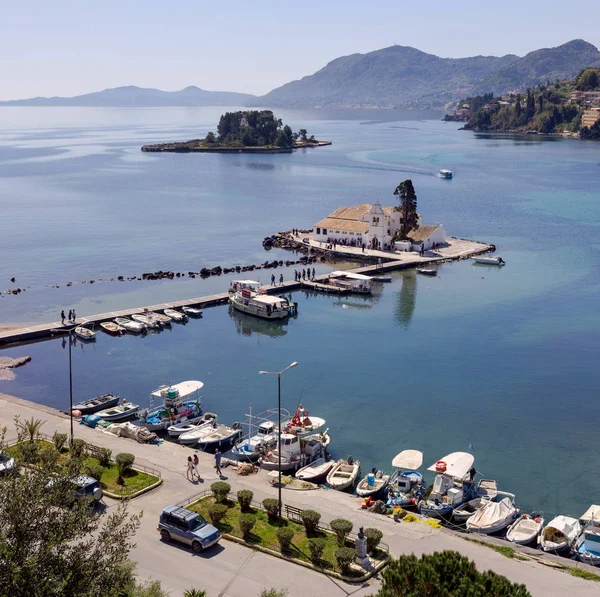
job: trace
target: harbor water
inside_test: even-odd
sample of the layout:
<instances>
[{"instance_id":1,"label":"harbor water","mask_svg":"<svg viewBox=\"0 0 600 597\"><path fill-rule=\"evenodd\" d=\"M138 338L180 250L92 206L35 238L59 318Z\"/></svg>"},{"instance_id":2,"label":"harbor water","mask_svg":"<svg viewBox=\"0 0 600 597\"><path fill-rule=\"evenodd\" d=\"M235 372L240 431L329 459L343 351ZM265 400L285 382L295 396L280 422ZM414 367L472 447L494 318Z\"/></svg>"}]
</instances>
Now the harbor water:
<instances>
[{"instance_id":1,"label":"harbor water","mask_svg":"<svg viewBox=\"0 0 600 597\"><path fill-rule=\"evenodd\" d=\"M331 147L280 155L142 154L141 144L202 136L217 122L221 109L96 110L3 108L0 112L0 242L2 246L0 290L18 286L27 290L18 296L0 296L0 325L57 320L60 309L76 308L78 316L225 291L230 276L162 281L105 282L100 280L158 270L197 271L203 267L242 265L295 257L281 250L263 251L261 238L288 227L307 228L341 205L375 202L394 205L393 189L405 178L413 179L424 223L441 222L451 235L495 243L507 266L499 268L463 261L441 265L438 278L421 277L413 270L393 273L393 283L379 286L372 297L338 297L295 292L299 316L283 324L255 320L220 307L206 310L203 318L148 336L113 338L99 332L95 344L77 344L73 353L75 400L111 391L143 405L157 385L189 379L202 379L205 408L216 412L225 424L243 419L251 402L255 412L276 406L276 379L257 375L259 370L277 370L296 360L300 365L282 376L283 405L292 410L300 401L309 411L328 420L334 457L359 457L365 474L373 467L389 469L394 454L408 447L423 450L427 466L451 451L473 451L477 470L515 495L521 508L579 516L600 494L600 466L591 456L597 446L600 277L598 231L600 227L600 145L574 140L472 134L428 115L397 111L329 112L276 112L284 121L334 143ZM11 382L0 382L0 391L63 409L68 408L68 354L66 343L59 339L3 350L0 356L33 356ZM435 175L444 166L455 171L454 180L443 180ZM280 270L288 280L294 268ZM260 273L265 281L273 270Z\"/></svg>"}]
</instances>

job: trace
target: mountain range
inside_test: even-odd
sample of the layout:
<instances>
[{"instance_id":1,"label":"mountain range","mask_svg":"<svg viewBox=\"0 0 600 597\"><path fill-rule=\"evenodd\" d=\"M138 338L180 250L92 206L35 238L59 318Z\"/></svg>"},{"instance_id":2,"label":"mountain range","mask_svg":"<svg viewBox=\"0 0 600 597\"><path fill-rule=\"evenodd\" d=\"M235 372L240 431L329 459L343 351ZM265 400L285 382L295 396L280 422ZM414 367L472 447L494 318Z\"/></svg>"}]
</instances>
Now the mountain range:
<instances>
[{"instance_id":1,"label":"mountain range","mask_svg":"<svg viewBox=\"0 0 600 597\"><path fill-rule=\"evenodd\" d=\"M393 107L435 109L447 108L459 99L470 95L492 91L499 94L519 88L523 90L550 81L571 79L586 67L600 63L600 53L596 47L584 40L574 40L557 47L536 50L523 57L510 54L501 57L481 56L462 58L442 58L411 47L397 45L364 54L354 54L335 59L315 73L277 88L260 97L248 94L205 90L192 86L173 92L131 86L114 88L72 97L41 97L0 102L0 105L27 106L150 107L177 106L254 106L274 108L353 107Z\"/></svg>"}]
</instances>

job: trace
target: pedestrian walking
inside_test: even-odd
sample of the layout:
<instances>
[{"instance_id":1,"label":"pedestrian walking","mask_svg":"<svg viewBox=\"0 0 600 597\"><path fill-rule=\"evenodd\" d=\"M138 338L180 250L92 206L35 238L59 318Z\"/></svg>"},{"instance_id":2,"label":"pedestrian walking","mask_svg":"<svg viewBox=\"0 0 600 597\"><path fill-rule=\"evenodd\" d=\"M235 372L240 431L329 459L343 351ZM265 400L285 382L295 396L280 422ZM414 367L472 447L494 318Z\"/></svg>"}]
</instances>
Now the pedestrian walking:
<instances>
[{"instance_id":1,"label":"pedestrian walking","mask_svg":"<svg viewBox=\"0 0 600 597\"><path fill-rule=\"evenodd\" d=\"M189 480L193 481L194 479L194 470L193 461L191 456L188 456L187 461L187 465L186 478ZM191 480L190 478L191 475Z\"/></svg>"},{"instance_id":2,"label":"pedestrian walking","mask_svg":"<svg viewBox=\"0 0 600 597\"><path fill-rule=\"evenodd\" d=\"M283 274L280 274L279 282L281 286L283 284L284 280Z\"/></svg>"},{"instance_id":3,"label":"pedestrian walking","mask_svg":"<svg viewBox=\"0 0 600 597\"><path fill-rule=\"evenodd\" d=\"M306 277L306 271L303 267L302 274L303 281Z\"/></svg>"},{"instance_id":4,"label":"pedestrian walking","mask_svg":"<svg viewBox=\"0 0 600 597\"><path fill-rule=\"evenodd\" d=\"M275 285L275 276L276 275L272 274L271 279L271 285Z\"/></svg>"},{"instance_id":5,"label":"pedestrian walking","mask_svg":"<svg viewBox=\"0 0 600 597\"><path fill-rule=\"evenodd\" d=\"M200 482L201 478L198 468L199 462L198 454L199 453L195 452L193 458L193 466L194 472Z\"/></svg>"},{"instance_id":6,"label":"pedestrian walking","mask_svg":"<svg viewBox=\"0 0 600 597\"><path fill-rule=\"evenodd\" d=\"M76 319L76 315L75 310L74 308L72 312L73 323L75 323Z\"/></svg>"},{"instance_id":7,"label":"pedestrian walking","mask_svg":"<svg viewBox=\"0 0 600 597\"><path fill-rule=\"evenodd\" d=\"M61 317L62 325L64 325L65 321L65 315L64 310L65 309L61 310Z\"/></svg>"},{"instance_id":8,"label":"pedestrian walking","mask_svg":"<svg viewBox=\"0 0 600 597\"><path fill-rule=\"evenodd\" d=\"M315 269L313 266L312 271L312 278L314 281L315 275Z\"/></svg>"},{"instance_id":9,"label":"pedestrian walking","mask_svg":"<svg viewBox=\"0 0 600 597\"><path fill-rule=\"evenodd\" d=\"M72 320L72 312L73 311L69 310L68 317L68 321L71 322Z\"/></svg>"},{"instance_id":10,"label":"pedestrian walking","mask_svg":"<svg viewBox=\"0 0 600 597\"><path fill-rule=\"evenodd\" d=\"M222 455L218 447L214 455L215 463L215 468L218 475L221 476L222 474L220 465L221 463L221 459Z\"/></svg>"}]
</instances>

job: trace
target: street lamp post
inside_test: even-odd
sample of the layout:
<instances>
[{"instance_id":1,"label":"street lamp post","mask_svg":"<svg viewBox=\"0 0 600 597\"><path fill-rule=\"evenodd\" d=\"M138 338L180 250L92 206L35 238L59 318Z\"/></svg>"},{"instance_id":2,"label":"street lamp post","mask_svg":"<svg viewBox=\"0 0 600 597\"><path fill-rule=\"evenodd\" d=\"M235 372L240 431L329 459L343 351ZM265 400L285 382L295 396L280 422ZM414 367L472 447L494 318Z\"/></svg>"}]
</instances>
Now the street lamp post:
<instances>
[{"instance_id":1,"label":"street lamp post","mask_svg":"<svg viewBox=\"0 0 600 597\"><path fill-rule=\"evenodd\" d=\"M281 375L286 371L297 366L298 363L294 361L289 366L278 372L259 371L259 375L277 375L278 385L278 432L279 436L278 443L278 509L279 517L281 517L282 511L282 500L281 461L281 437L282 433L281 428Z\"/></svg>"},{"instance_id":2,"label":"street lamp post","mask_svg":"<svg viewBox=\"0 0 600 597\"><path fill-rule=\"evenodd\" d=\"M61 333L67 331L69 340L68 342L69 348L69 391L70 407L69 411L70 415L70 445L73 446L74 435L73 412L73 397L72 374L72 348L71 348L73 339L72 334L73 330L80 324L72 324L63 326L65 327L52 329L50 333Z\"/></svg>"}]
</instances>

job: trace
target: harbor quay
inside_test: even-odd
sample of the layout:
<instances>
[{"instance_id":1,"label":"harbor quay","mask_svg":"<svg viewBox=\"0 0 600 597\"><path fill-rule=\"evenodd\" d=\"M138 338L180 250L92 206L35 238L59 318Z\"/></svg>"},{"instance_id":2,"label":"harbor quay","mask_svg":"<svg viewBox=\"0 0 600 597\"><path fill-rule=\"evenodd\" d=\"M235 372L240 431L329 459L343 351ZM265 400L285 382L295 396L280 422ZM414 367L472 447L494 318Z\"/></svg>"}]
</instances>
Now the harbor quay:
<instances>
[{"instance_id":1,"label":"harbor quay","mask_svg":"<svg viewBox=\"0 0 600 597\"><path fill-rule=\"evenodd\" d=\"M132 556L137 561L139 576L145 580L158 580L175 597L192 587L206 590L209 597L257 597L263 588L287 589L289 597L321 596L346 597L351 594L360 597L375 594L379 587L379 575L361 584L351 584L226 540L198 555L186 548L162 542L157 531L158 516L165 506L184 502L206 490L218 479L212 455L199 451L201 481L190 482L186 477L186 461L191 449L176 443L142 444L76 423L73 435L93 445L109 448L114 453L129 452L135 455L136 463L159 471L163 480L161 486L131 501L128 506L131 513L144 512ZM284 505L317 510L325 523L341 516L351 521L356 531L360 526L380 528L393 556L413 553L417 555L445 550L457 551L473 560L480 571L492 570L514 582L523 583L534 597L571 594L580 597L590 597L599 595L598 583L573 576L558 568L567 565L594 572L590 566L514 545L518 559L506 557L492 548L507 543L485 536L464 534L419 523L396 522L391 518L360 509L360 499L338 491L322 489L308 491L283 489ZM18 439L13 421L17 414L21 420L38 419L44 422L41 431L47 435L69 432L70 416L52 408L0 393L0 426L7 426L6 441L12 442ZM223 468L221 479L230 483L233 492L244 488L253 491L255 501L277 496L277 489L269 484L266 471L240 477L233 466ZM101 508L109 512L116 507L117 501L105 496Z\"/></svg>"}]
</instances>

